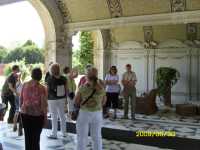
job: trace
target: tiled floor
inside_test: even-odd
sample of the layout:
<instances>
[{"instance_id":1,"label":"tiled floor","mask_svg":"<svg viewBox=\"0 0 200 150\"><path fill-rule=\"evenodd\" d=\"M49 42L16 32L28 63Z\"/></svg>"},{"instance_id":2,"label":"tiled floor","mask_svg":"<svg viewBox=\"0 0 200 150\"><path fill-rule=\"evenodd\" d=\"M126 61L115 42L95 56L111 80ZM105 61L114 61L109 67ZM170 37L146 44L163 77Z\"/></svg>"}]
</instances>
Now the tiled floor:
<instances>
[{"instance_id":1,"label":"tiled floor","mask_svg":"<svg viewBox=\"0 0 200 150\"><path fill-rule=\"evenodd\" d=\"M110 120L104 120L104 125L108 126L110 125L113 129L113 126L120 128L123 128L123 130L129 130L133 131L142 130L148 131L151 130L161 131L159 130L170 131L176 131L176 136L180 137L196 139L200 139L200 116L190 117L185 117L177 115L174 111L170 111L166 113L165 114L162 110L157 113L153 115L148 116L146 115L136 114L136 118L139 119L133 123L131 120L125 120L119 119L115 121L108 119ZM120 112L119 111L118 116L122 116L122 112Z\"/></svg>"},{"instance_id":2,"label":"tiled floor","mask_svg":"<svg viewBox=\"0 0 200 150\"><path fill-rule=\"evenodd\" d=\"M112 119L104 119L103 124L103 126L107 128L111 128L129 131L139 131L137 130L144 131L175 131L177 137L189 138L194 139L200 139L200 116L190 117L185 117L177 115L173 110L172 110L168 112L164 112L164 110L160 110L160 111L153 115L148 115L150 116L140 114L136 114L137 121L136 119L136 121L121 119L123 115L123 111L118 111L118 119L115 120L111 118Z\"/></svg>"},{"instance_id":3,"label":"tiled floor","mask_svg":"<svg viewBox=\"0 0 200 150\"><path fill-rule=\"evenodd\" d=\"M76 135L72 134L69 134L69 136L65 138L60 138L56 140L52 140L48 139L46 135L51 131L47 130L43 130L41 138L41 150L75 150L76 144ZM23 150L24 148L24 137L18 137L17 134L12 131L12 126L1 122L0 125L0 141L3 145L4 150ZM103 142L103 149L106 150L160 150L160 148L133 144L123 143L125 142L109 141L104 139ZM91 139L88 141L90 141L88 145L88 150L91 150Z\"/></svg>"},{"instance_id":4,"label":"tiled floor","mask_svg":"<svg viewBox=\"0 0 200 150\"><path fill-rule=\"evenodd\" d=\"M107 128L111 128L129 131L175 131L177 137L181 137L193 139L200 139L200 116L190 117L185 117L177 115L173 109L167 112L162 109L155 114L147 116L147 115L136 114L137 121L134 121L121 119L123 115L123 111L118 111L118 119L115 120L111 119L104 119L103 126ZM47 130L43 130L41 141L41 146L42 150L75 150L76 141L76 137L74 134L70 134L66 139L59 138L58 140L50 140L45 137L51 131ZM24 137L18 137L17 134L12 132L12 126L8 126L7 124L0 122L0 142L2 142L5 150L23 150L24 144ZM127 143L114 141L110 141L103 139L103 145L105 150L158 150L159 148ZM91 143L88 147L88 149L91 149Z\"/></svg>"}]
</instances>

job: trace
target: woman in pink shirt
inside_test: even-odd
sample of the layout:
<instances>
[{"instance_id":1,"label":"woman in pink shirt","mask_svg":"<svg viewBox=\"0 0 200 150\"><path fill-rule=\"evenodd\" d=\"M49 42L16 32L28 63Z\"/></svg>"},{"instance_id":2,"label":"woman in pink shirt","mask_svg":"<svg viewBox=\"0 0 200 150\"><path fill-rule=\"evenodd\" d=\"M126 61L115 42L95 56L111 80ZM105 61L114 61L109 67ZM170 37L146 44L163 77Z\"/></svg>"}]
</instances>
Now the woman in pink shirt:
<instances>
[{"instance_id":1,"label":"woman in pink shirt","mask_svg":"<svg viewBox=\"0 0 200 150\"><path fill-rule=\"evenodd\" d=\"M46 122L47 118L47 92L46 88L42 85L41 86L40 81L42 78L42 72L40 68L36 68L32 70L32 76L31 74L32 79L24 84L22 88L20 99L21 100L20 105L21 103L21 112L22 120L25 136L25 149L28 150L40 150L40 136L43 127Z\"/></svg>"}]
</instances>

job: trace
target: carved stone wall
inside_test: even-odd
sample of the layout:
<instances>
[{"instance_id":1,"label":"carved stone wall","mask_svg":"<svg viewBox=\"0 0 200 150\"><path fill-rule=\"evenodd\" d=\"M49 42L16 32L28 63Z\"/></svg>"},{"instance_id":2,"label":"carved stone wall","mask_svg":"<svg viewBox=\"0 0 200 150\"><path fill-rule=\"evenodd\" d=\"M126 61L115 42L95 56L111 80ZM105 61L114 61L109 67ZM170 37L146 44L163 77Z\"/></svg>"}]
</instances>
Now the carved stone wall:
<instances>
[{"instance_id":1,"label":"carved stone wall","mask_svg":"<svg viewBox=\"0 0 200 150\"><path fill-rule=\"evenodd\" d=\"M47 62L51 61L60 63L61 65L61 67L67 66L71 67L71 64L72 60L71 61L72 53L72 39L71 41L72 34L65 29L64 24L67 23L71 22L71 18L66 3L62 0L48 1L50 0L42 0L42 2L48 10L52 18L54 26L46 26L43 28L53 28L54 32L55 32L55 36L54 40L51 40L46 42L46 49ZM47 32L46 39L48 39L48 34L51 34ZM31 0L34 1L36 4L39 3L34 0ZM44 18L43 18L44 20L46 19Z\"/></svg>"},{"instance_id":2,"label":"carved stone wall","mask_svg":"<svg viewBox=\"0 0 200 150\"><path fill-rule=\"evenodd\" d=\"M120 0L107 0L108 7L110 12L110 14L112 18L121 17L123 15L122 8Z\"/></svg>"},{"instance_id":3,"label":"carved stone wall","mask_svg":"<svg viewBox=\"0 0 200 150\"><path fill-rule=\"evenodd\" d=\"M55 0L58 7L63 17L63 19L64 23L68 23L72 21L71 18L71 16L68 8L66 4L63 0Z\"/></svg>"},{"instance_id":4,"label":"carved stone wall","mask_svg":"<svg viewBox=\"0 0 200 150\"><path fill-rule=\"evenodd\" d=\"M171 0L171 12L178 12L185 11L186 7L186 0Z\"/></svg>"},{"instance_id":5,"label":"carved stone wall","mask_svg":"<svg viewBox=\"0 0 200 150\"><path fill-rule=\"evenodd\" d=\"M144 34L144 38L145 42L148 42L153 41L153 27L151 26L144 26L143 29Z\"/></svg>"},{"instance_id":6,"label":"carved stone wall","mask_svg":"<svg viewBox=\"0 0 200 150\"><path fill-rule=\"evenodd\" d=\"M191 24L187 24L187 39L192 41L197 39L197 24L195 23L189 23Z\"/></svg>"},{"instance_id":7,"label":"carved stone wall","mask_svg":"<svg viewBox=\"0 0 200 150\"><path fill-rule=\"evenodd\" d=\"M114 48L112 48L111 57L111 65L117 65L120 77L120 80L122 75L125 70L125 65L128 63L132 64L138 78L137 89L138 95L144 92L151 90L152 88L156 88L156 84L154 78L156 69L162 66L171 67L175 68L181 73L181 77L177 84L172 88L172 101L174 104L179 103L183 103L192 100L199 100L200 97L199 70L200 69L199 64L200 57L199 56L199 48L194 48L188 47L183 42L181 46L180 43L174 40L174 45L167 46L163 43L160 44L164 46L156 49L145 49L141 43L141 47L138 47L138 42L133 41L125 44L121 43ZM177 47L176 45L177 42Z\"/></svg>"}]
</instances>

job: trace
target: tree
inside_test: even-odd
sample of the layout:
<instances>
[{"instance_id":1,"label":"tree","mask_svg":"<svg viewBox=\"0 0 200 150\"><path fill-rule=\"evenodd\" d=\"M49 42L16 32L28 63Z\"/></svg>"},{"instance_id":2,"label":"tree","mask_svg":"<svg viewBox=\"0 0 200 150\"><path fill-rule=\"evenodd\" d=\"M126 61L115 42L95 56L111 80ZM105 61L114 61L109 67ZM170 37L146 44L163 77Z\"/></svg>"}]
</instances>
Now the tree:
<instances>
[{"instance_id":1,"label":"tree","mask_svg":"<svg viewBox=\"0 0 200 150\"><path fill-rule=\"evenodd\" d=\"M33 42L34 41L28 40L22 45L22 47L31 46L36 46L37 48L37 45Z\"/></svg>"},{"instance_id":2,"label":"tree","mask_svg":"<svg viewBox=\"0 0 200 150\"><path fill-rule=\"evenodd\" d=\"M89 32L83 31L85 32L81 32L80 37L80 50L76 50L76 51L73 55L74 58L73 61L77 66L80 72L80 73L84 73L84 69L87 64L93 64L93 49L94 41L93 43L91 32Z\"/></svg>"},{"instance_id":3,"label":"tree","mask_svg":"<svg viewBox=\"0 0 200 150\"><path fill-rule=\"evenodd\" d=\"M7 63L13 62L14 61L21 60L25 59L26 64L30 64L39 63L44 63L44 54L43 49L38 48L36 44L30 40L26 41L22 46L16 48L8 53L8 55L4 58L4 62Z\"/></svg>"},{"instance_id":4,"label":"tree","mask_svg":"<svg viewBox=\"0 0 200 150\"><path fill-rule=\"evenodd\" d=\"M2 63L4 59L7 55L8 53L6 48L2 46L0 46L0 62Z\"/></svg>"},{"instance_id":5,"label":"tree","mask_svg":"<svg viewBox=\"0 0 200 150\"><path fill-rule=\"evenodd\" d=\"M26 45L28 46L24 46L23 49L23 57L24 57L27 64L31 64L38 63L42 62L43 64L44 60L43 50L38 48L36 45Z\"/></svg>"}]
</instances>

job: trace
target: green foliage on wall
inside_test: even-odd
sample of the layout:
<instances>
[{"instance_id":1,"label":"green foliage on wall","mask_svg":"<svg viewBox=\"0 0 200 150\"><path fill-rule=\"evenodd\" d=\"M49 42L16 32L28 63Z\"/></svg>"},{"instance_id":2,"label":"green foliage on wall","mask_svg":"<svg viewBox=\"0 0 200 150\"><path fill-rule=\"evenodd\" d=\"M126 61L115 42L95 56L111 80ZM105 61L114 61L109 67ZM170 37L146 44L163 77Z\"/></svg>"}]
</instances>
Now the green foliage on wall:
<instances>
[{"instance_id":1,"label":"green foliage on wall","mask_svg":"<svg viewBox=\"0 0 200 150\"><path fill-rule=\"evenodd\" d=\"M83 31L85 32L81 32L80 37L80 50L76 50L73 54L73 67L77 67L80 73L83 74L84 72L84 68L85 68L87 64L93 64L93 51L94 41L93 43L91 32L89 32Z\"/></svg>"}]
</instances>

